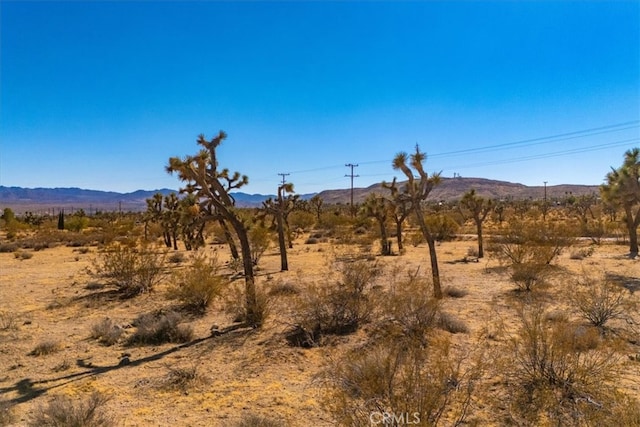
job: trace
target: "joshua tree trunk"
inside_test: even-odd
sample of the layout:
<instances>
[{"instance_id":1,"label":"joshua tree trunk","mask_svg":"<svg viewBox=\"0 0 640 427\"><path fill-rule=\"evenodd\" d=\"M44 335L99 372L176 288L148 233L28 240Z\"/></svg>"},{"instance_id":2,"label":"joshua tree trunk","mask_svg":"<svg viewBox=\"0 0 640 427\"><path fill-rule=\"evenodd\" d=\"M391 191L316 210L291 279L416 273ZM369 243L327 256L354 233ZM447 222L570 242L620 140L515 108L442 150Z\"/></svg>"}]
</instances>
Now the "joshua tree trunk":
<instances>
[{"instance_id":1,"label":"joshua tree trunk","mask_svg":"<svg viewBox=\"0 0 640 427\"><path fill-rule=\"evenodd\" d=\"M476 222L477 231L478 247L478 258L483 258L484 256L483 241L483 236L482 221L478 219L474 222Z\"/></svg>"},{"instance_id":2,"label":"joshua tree trunk","mask_svg":"<svg viewBox=\"0 0 640 427\"><path fill-rule=\"evenodd\" d=\"M219 219L219 223L223 231L223 233L228 245L233 259L235 260L239 259L239 254L232 235L225 221L221 218Z\"/></svg>"},{"instance_id":3,"label":"joshua tree trunk","mask_svg":"<svg viewBox=\"0 0 640 427\"><path fill-rule=\"evenodd\" d=\"M404 249L403 245L402 230L402 222L404 221L397 221L396 224L396 236L397 240L398 250L400 252Z\"/></svg>"},{"instance_id":4,"label":"joshua tree trunk","mask_svg":"<svg viewBox=\"0 0 640 427\"><path fill-rule=\"evenodd\" d=\"M424 220L421 208L417 204L414 209L418 223L424 238L427 242L429 248L431 269L432 271L432 276L434 296L437 299L441 299L443 295L442 294L436 250L435 241Z\"/></svg>"},{"instance_id":5,"label":"joshua tree trunk","mask_svg":"<svg viewBox=\"0 0 640 427\"><path fill-rule=\"evenodd\" d=\"M282 217L281 206L280 206L276 216L277 218L278 238L280 251L281 263L281 271L288 271L287 248L284 229L284 222ZM282 199L278 202L282 205Z\"/></svg>"}]
</instances>

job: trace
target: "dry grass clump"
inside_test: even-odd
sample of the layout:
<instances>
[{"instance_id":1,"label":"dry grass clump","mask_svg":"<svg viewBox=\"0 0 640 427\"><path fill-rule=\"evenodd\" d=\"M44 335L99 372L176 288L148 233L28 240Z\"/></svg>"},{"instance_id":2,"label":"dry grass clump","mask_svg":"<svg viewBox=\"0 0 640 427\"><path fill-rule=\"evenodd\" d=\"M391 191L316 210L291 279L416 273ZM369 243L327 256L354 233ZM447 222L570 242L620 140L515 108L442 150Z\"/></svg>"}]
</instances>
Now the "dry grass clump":
<instances>
[{"instance_id":1,"label":"dry grass clump","mask_svg":"<svg viewBox=\"0 0 640 427\"><path fill-rule=\"evenodd\" d=\"M104 318L103 320L93 325L91 331L91 338L98 340L101 343L107 346L115 345L119 340L124 332L124 329L113 321L111 318Z\"/></svg>"},{"instance_id":2,"label":"dry grass clump","mask_svg":"<svg viewBox=\"0 0 640 427\"><path fill-rule=\"evenodd\" d=\"M223 291L228 285L228 280L219 273L220 267L216 258L209 259L205 256L201 254L193 257L191 264L184 269L174 273L173 277L174 285L168 289L168 297L179 301L186 309L199 314L203 314L216 297L220 296Z\"/></svg>"},{"instance_id":3,"label":"dry grass clump","mask_svg":"<svg viewBox=\"0 0 640 427\"><path fill-rule=\"evenodd\" d=\"M14 251L14 256L16 259L23 260L31 259L33 256L33 254L34 253L25 251L19 250L15 252Z\"/></svg>"},{"instance_id":4,"label":"dry grass clump","mask_svg":"<svg viewBox=\"0 0 640 427\"><path fill-rule=\"evenodd\" d=\"M17 329L18 325L17 324L18 315L16 313L8 311L0 310L0 330L4 331Z\"/></svg>"},{"instance_id":5,"label":"dry grass clump","mask_svg":"<svg viewBox=\"0 0 640 427\"><path fill-rule=\"evenodd\" d=\"M467 290L455 287L456 286L446 286L443 290L443 294L448 297L453 298L462 298L468 295L469 293Z\"/></svg>"},{"instance_id":6,"label":"dry grass clump","mask_svg":"<svg viewBox=\"0 0 640 427\"><path fill-rule=\"evenodd\" d=\"M275 420L274 419L254 414L244 414L241 420L231 425L234 427L283 427L287 424Z\"/></svg>"},{"instance_id":7,"label":"dry grass clump","mask_svg":"<svg viewBox=\"0 0 640 427\"><path fill-rule=\"evenodd\" d=\"M133 323L137 328L136 332L128 339L128 345L143 344L183 343L193 339L193 328L188 325L182 324L183 318L179 313L171 311L166 313L148 313L140 316Z\"/></svg>"},{"instance_id":8,"label":"dry grass clump","mask_svg":"<svg viewBox=\"0 0 640 427\"><path fill-rule=\"evenodd\" d=\"M2 243L4 244L0 244L0 253L9 253L16 252L19 248L18 244L14 243Z\"/></svg>"},{"instance_id":9,"label":"dry grass clump","mask_svg":"<svg viewBox=\"0 0 640 427\"><path fill-rule=\"evenodd\" d=\"M278 282L272 285L269 290L268 294L270 297L281 296L291 296L300 294L300 289L295 285L289 282L278 281Z\"/></svg>"},{"instance_id":10,"label":"dry grass clump","mask_svg":"<svg viewBox=\"0 0 640 427\"><path fill-rule=\"evenodd\" d=\"M469 329L467 325L462 321L454 316L448 313L440 311L437 321L437 324L440 329L444 330L453 334L462 333L468 333Z\"/></svg>"},{"instance_id":11,"label":"dry grass clump","mask_svg":"<svg viewBox=\"0 0 640 427\"><path fill-rule=\"evenodd\" d=\"M114 425L113 417L105 412L104 406L110 399L99 393L93 393L89 398L79 401L70 397L60 395L51 399L46 406L39 406L29 420L29 426L38 427L106 427Z\"/></svg>"},{"instance_id":12,"label":"dry grass clump","mask_svg":"<svg viewBox=\"0 0 640 427\"><path fill-rule=\"evenodd\" d=\"M42 356L52 354L60 351L60 346L59 342L47 340L39 343L28 355L39 357L37 356Z\"/></svg>"},{"instance_id":13,"label":"dry grass clump","mask_svg":"<svg viewBox=\"0 0 640 427\"><path fill-rule=\"evenodd\" d=\"M570 259L575 260L582 260L594 254L595 248L592 246L590 246L586 248L580 248L573 250L570 254Z\"/></svg>"},{"instance_id":14,"label":"dry grass clump","mask_svg":"<svg viewBox=\"0 0 640 427\"><path fill-rule=\"evenodd\" d=\"M170 389L177 389L185 393L190 388L204 382L204 377L199 373L196 365L192 365L194 366L182 367L166 366L168 371L165 379L163 382L163 386Z\"/></svg>"}]
</instances>

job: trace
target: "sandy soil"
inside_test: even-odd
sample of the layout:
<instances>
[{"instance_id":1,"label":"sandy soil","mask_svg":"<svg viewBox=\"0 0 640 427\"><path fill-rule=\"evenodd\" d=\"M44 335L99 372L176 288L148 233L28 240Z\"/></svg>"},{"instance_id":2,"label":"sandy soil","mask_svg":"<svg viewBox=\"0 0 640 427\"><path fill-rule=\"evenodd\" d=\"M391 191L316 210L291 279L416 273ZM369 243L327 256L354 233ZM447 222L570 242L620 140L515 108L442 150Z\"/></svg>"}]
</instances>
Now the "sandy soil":
<instances>
[{"instance_id":1,"label":"sandy soil","mask_svg":"<svg viewBox=\"0 0 640 427\"><path fill-rule=\"evenodd\" d=\"M184 426L230 426L248 412L270 416L292 426L332 425L320 405L316 377L330 357L362 339L362 333L340 338L331 346L309 349L292 348L286 344L283 333L288 327L289 297L279 296L272 301L272 315L262 330L240 331L217 337L210 336L212 324L231 325L231 319L222 310L220 301L203 316L190 319L196 338L186 345L128 346L121 344L107 347L90 338L92 325L108 316L122 325L129 325L138 315L175 304L165 298L166 284L154 292L124 301L103 289L86 290L86 285L94 280L85 271L95 260L97 250L94 246L85 255L72 248L60 246L33 253L32 259L19 260L11 253L0 253L0 309L7 327L0 331L0 400L15 402L16 425L24 425L37 406L47 402L53 395L85 396L95 390L112 397L107 406L119 426L167 425ZM458 299L445 298L444 309L467 323L470 333L455 336L459 342L473 345L486 338L487 330L503 324L509 331L516 328L513 286L494 261L462 262L474 240L443 242L438 248L440 266L444 285L467 290L469 295ZM307 245L301 237L289 252L290 272L279 272L279 256L275 250L267 251L260 263L258 285L267 288L275 283L290 283L303 288L306 283L325 280L329 262L335 250L326 243ZM560 287L569 285L575 276L585 271L607 272L630 278L640 278L640 262L624 258L625 246L608 244L597 247L593 255L582 260L571 260L567 250L559 259L559 274L552 287L544 290L551 308L565 310ZM396 265L428 273L428 249L423 245L409 248L403 256L377 257L388 273ZM629 345L622 350L625 373L619 385L624 392L640 397L640 363L632 361L626 356L640 353L640 347ZM194 367L203 379L185 390L168 388L165 384L170 367ZM59 352L37 357L29 354L40 342L51 341L59 345ZM484 425L493 423L480 409L471 416ZM129 354L130 364L120 364L124 353ZM205 250L224 253L224 247L210 247ZM640 291L632 296L638 301Z\"/></svg>"}]
</instances>

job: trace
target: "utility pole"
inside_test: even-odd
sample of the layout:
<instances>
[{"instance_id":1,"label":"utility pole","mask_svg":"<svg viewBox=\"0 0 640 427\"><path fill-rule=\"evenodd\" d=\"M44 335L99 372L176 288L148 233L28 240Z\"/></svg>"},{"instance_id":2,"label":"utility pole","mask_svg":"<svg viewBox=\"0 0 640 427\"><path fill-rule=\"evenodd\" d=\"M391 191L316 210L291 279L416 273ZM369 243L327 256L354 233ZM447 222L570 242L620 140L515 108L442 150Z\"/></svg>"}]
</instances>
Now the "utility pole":
<instances>
[{"instance_id":1,"label":"utility pole","mask_svg":"<svg viewBox=\"0 0 640 427\"><path fill-rule=\"evenodd\" d=\"M285 181L285 177L291 174L289 173L278 173L279 176L282 176L282 185L284 186L286 182Z\"/></svg>"},{"instance_id":2,"label":"utility pole","mask_svg":"<svg viewBox=\"0 0 640 427\"><path fill-rule=\"evenodd\" d=\"M352 164L350 163L345 165L345 166L350 168L350 174L344 176L349 177L350 177L351 181L351 192L350 196L351 212L352 217L356 216L355 215L354 198L354 192L353 181L354 177L359 177L359 175L354 175L354 168L359 166L357 165L359 164Z\"/></svg>"}]
</instances>

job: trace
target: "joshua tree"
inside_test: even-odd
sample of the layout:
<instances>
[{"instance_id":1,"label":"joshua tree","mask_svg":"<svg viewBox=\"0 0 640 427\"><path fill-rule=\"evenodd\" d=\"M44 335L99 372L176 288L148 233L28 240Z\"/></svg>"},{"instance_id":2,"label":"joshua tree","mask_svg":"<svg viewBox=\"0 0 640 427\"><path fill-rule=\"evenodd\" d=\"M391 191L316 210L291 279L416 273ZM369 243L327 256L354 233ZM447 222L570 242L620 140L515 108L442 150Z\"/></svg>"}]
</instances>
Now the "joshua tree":
<instances>
[{"instance_id":1,"label":"joshua tree","mask_svg":"<svg viewBox=\"0 0 640 427\"><path fill-rule=\"evenodd\" d=\"M314 211L316 215L317 224L318 223L320 222L322 212L323 202L322 198L318 195L314 195L309 201L309 204Z\"/></svg>"},{"instance_id":2,"label":"joshua tree","mask_svg":"<svg viewBox=\"0 0 640 427\"><path fill-rule=\"evenodd\" d=\"M433 189L440 181L440 173L435 173L430 176L424 171L423 163L426 159L426 154L421 153L417 144L415 153L409 156L404 152L397 154L393 161L392 165L395 170L401 170L409 181L400 190L397 186L395 176L392 183L389 187L395 200L410 202L411 209L415 214L417 222L424 237L427 242L429 249L434 291L434 297L440 299L442 295L435 243L434 237L425 221L421 203L422 201L426 200ZM415 176L413 170L417 172L419 176Z\"/></svg>"},{"instance_id":3,"label":"joshua tree","mask_svg":"<svg viewBox=\"0 0 640 427\"><path fill-rule=\"evenodd\" d=\"M279 186L277 200L269 199L265 201L257 218L264 220L265 215L269 214L275 217L281 258L281 271L288 271L287 246L285 234L288 232L288 224L286 218L290 212L295 206L297 196L290 195L285 197L283 193L294 193L293 184L288 183Z\"/></svg>"},{"instance_id":4,"label":"joshua tree","mask_svg":"<svg viewBox=\"0 0 640 427\"><path fill-rule=\"evenodd\" d=\"M625 152L624 161L620 168L614 169L606 175L607 183L601 186L601 193L604 199L612 205L621 207L625 214L624 220L628 230L630 243L630 257L635 258L638 254L638 228L640 225L640 148L637 147Z\"/></svg>"},{"instance_id":5,"label":"joshua tree","mask_svg":"<svg viewBox=\"0 0 640 427\"><path fill-rule=\"evenodd\" d=\"M216 149L228 135L221 130L218 135L208 141L202 133L198 138L197 143L203 147L198 153L184 158L172 157L166 169L169 173L177 173L180 180L188 183L196 196L203 204L209 206L214 217L218 217L231 226L237 236L240 243L244 270L245 286L245 300L246 322L251 325L257 326L260 322L256 294L254 273L247 227L235 208L235 201L230 194L231 190L240 188L248 183L248 176L241 176L238 171L231 175L228 169L219 170L216 154Z\"/></svg>"},{"instance_id":6,"label":"joshua tree","mask_svg":"<svg viewBox=\"0 0 640 427\"><path fill-rule=\"evenodd\" d=\"M461 211L465 217L470 216L474 221L476 226L478 239L478 258L484 258L483 234L483 230L482 226L484 221L493 208L493 203L490 199L486 199L477 195L476 194L475 189L472 189L465 193L460 201L459 206Z\"/></svg>"},{"instance_id":7,"label":"joshua tree","mask_svg":"<svg viewBox=\"0 0 640 427\"><path fill-rule=\"evenodd\" d=\"M374 193L373 193L368 196L363 204L362 203L361 210L362 214L367 217L372 217L376 219L380 227L381 249L381 255L386 256L391 255L391 242L388 240L386 227L386 223L392 207L390 201Z\"/></svg>"}]
</instances>

